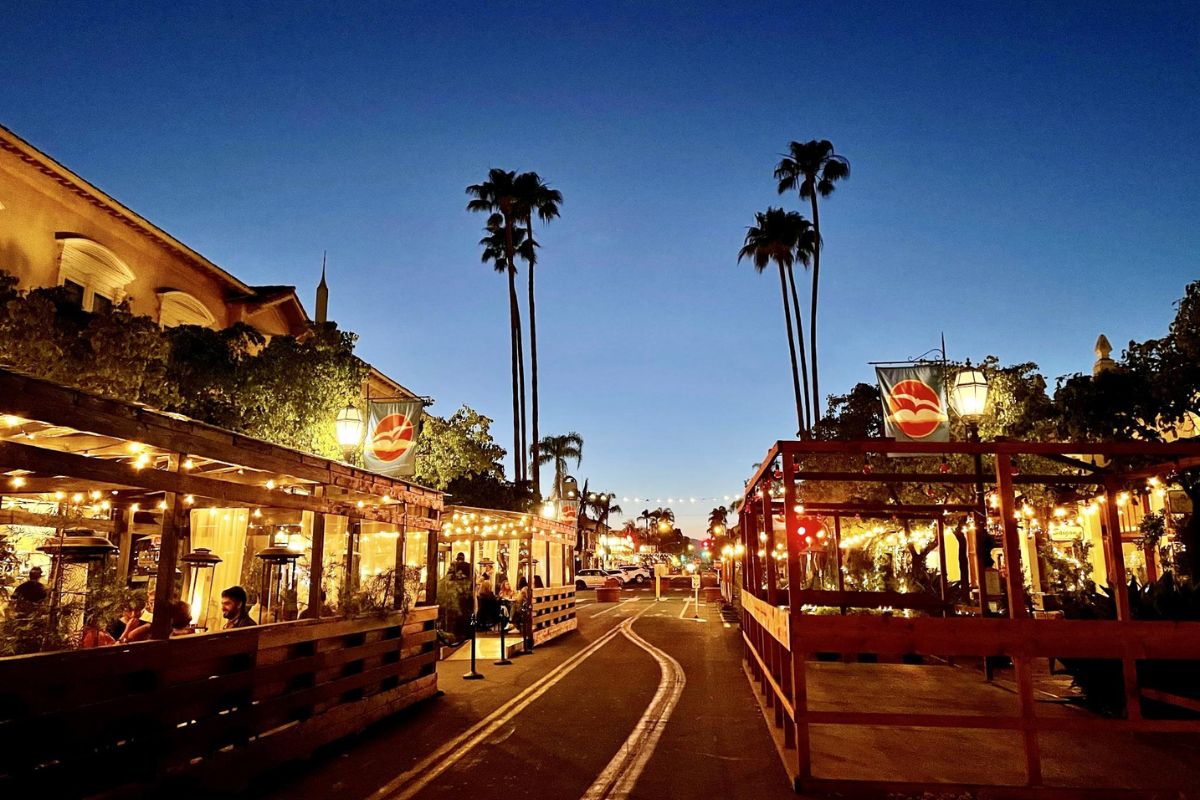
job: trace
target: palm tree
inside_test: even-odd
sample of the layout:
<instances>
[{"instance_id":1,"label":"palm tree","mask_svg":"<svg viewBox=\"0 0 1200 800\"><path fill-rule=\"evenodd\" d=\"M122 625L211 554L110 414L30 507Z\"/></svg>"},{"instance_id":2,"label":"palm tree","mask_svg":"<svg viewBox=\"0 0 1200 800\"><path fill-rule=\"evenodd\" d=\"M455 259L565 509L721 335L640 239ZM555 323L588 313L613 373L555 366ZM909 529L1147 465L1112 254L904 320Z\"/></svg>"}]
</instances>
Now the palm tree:
<instances>
[{"instance_id":1,"label":"palm tree","mask_svg":"<svg viewBox=\"0 0 1200 800\"><path fill-rule=\"evenodd\" d=\"M653 513L647 509L643 509L643 511L638 515L637 519L645 522L647 533L649 533L651 529L651 523L654 518Z\"/></svg>"},{"instance_id":2,"label":"palm tree","mask_svg":"<svg viewBox=\"0 0 1200 800\"><path fill-rule=\"evenodd\" d=\"M515 172L492 168L485 182L468 186L466 192L472 198L467 205L467 211L489 213L487 230L493 235L503 234L504 266L508 274L510 317L510 336L514 429L514 478L519 482L526 480L527 475L524 416L524 365L519 306L516 288L516 251L518 239L514 229L517 221ZM495 246L489 236L484 247Z\"/></svg>"},{"instance_id":3,"label":"palm tree","mask_svg":"<svg viewBox=\"0 0 1200 800\"><path fill-rule=\"evenodd\" d=\"M770 208L765 212L756 213L756 224L749 227L744 244L738 255L738 262L749 257L759 273L763 272L769 263L774 262L778 267L792 373L799 433L805 437L808 433L807 418L801 387L800 372L797 362L797 345L793 330L791 308L788 295L786 273L797 260L806 265L811 257L811 249L815 244L810 223L797 212L787 212L782 209ZM802 326L799 333L799 347L802 359L804 350ZM805 385L807 385L807 368L805 368ZM799 320L799 308L795 311Z\"/></svg>"},{"instance_id":4,"label":"palm tree","mask_svg":"<svg viewBox=\"0 0 1200 800\"><path fill-rule=\"evenodd\" d=\"M547 222L559 216L559 205L562 201L562 194L544 183L536 172L526 172L517 176L514 183L517 195L517 215L523 220L528 248L522 255L528 266L528 296L530 335L531 441L531 462L534 466L532 486L535 495L540 495L539 445L539 405L537 339L534 283L534 268L536 264L536 242L533 235L533 215L537 215L540 220Z\"/></svg>"},{"instance_id":5,"label":"palm tree","mask_svg":"<svg viewBox=\"0 0 1200 800\"><path fill-rule=\"evenodd\" d=\"M719 506L711 510L708 517L709 531L711 532L715 527L720 526L723 528L727 526L728 509L724 506Z\"/></svg>"},{"instance_id":6,"label":"palm tree","mask_svg":"<svg viewBox=\"0 0 1200 800\"><path fill-rule=\"evenodd\" d=\"M583 439L577 432L573 431L563 435L544 437L539 444L538 459L535 469L552 462L555 470L555 496L561 499L563 492L563 480L566 476L569 460L574 460L577 467L581 464Z\"/></svg>"},{"instance_id":7,"label":"palm tree","mask_svg":"<svg viewBox=\"0 0 1200 800\"><path fill-rule=\"evenodd\" d=\"M777 190L780 195L797 189L801 198L810 200L813 226L818 244L813 253L813 261L809 341L812 357L813 421L821 418L817 355L817 319L820 255L820 228L817 196L827 197L833 193L835 182L849 178L850 166L846 158L835 153L832 143L827 140L812 140L804 143L793 141L775 169L774 176L778 183Z\"/></svg>"}]
</instances>

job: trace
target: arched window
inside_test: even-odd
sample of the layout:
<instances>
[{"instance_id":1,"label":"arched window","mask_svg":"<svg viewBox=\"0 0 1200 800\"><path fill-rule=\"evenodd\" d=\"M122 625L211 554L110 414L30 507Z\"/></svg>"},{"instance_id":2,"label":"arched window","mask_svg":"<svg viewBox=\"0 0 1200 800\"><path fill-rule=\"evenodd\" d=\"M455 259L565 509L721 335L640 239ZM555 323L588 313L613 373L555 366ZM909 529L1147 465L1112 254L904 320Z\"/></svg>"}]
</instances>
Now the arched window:
<instances>
[{"instance_id":1,"label":"arched window","mask_svg":"<svg viewBox=\"0 0 1200 800\"><path fill-rule=\"evenodd\" d=\"M189 293L176 290L159 292L160 304L159 322L164 327L171 327L179 325L197 325L205 327L213 327L216 321L214 316L203 303Z\"/></svg>"},{"instance_id":2,"label":"arched window","mask_svg":"<svg viewBox=\"0 0 1200 800\"><path fill-rule=\"evenodd\" d=\"M91 311L109 307L124 299L126 286L134 280L134 273L115 253L97 242L82 237L60 236L60 264L58 284L66 288L77 300L83 309Z\"/></svg>"}]
</instances>

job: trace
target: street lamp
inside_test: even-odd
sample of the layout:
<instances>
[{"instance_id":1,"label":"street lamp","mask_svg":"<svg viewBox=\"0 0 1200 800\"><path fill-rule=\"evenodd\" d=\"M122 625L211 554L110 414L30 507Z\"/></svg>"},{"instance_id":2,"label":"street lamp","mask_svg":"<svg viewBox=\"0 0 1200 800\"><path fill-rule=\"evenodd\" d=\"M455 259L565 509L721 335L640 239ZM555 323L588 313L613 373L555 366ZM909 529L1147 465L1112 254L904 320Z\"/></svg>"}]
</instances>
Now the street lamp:
<instances>
[{"instance_id":1,"label":"street lamp","mask_svg":"<svg viewBox=\"0 0 1200 800\"><path fill-rule=\"evenodd\" d=\"M361 411L351 404L349 404L338 412L335 424L336 436L338 443L342 449L345 461L350 462L356 449L361 441L363 433L363 419Z\"/></svg>"},{"instance_id":2,"label":"street lamp","mask_svg":"<svg viewBox=\"0 0 1200 800\"><path fill-rule=\"evenodd\" d=\"M986 377L982 371L972 366L968 359L963 369L959 371L955 377L951 392L951 401L957 414L962 418L975 440L978 440L978 425L984 415L987 403L989 387Z\"/></svg>"},{"instance_id":3,"label":"street lamp","mask_svg":"<svg viewBox=\"0 0 1200 800\"><path fill-rule=\"evenodd\" d=\"M963 369L955 376L951 392L951 402L956 412L966 425L969 442L979 443L979 424L984 415L987 404L989 386L985 375L967 360ZM988 546L987 521L983 475L982 455L977 448L973 455L975 471L976 509L975 542L981 616L987 613L987 584L986 569L992 564Z\"/></svg>"}]
</instances>

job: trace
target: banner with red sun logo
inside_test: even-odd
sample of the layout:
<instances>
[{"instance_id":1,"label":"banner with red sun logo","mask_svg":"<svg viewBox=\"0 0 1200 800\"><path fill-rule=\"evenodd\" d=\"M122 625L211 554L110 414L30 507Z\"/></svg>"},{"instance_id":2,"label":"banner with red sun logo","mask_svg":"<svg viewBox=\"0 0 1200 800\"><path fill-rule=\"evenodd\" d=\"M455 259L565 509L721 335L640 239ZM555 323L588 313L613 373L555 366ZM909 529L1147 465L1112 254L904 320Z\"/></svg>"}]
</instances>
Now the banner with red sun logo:
<instances>
[{"instance_id":1,"label":"banner with red sun logo","mask_svg":"<svg viewBox=\"0 0 1200 800\"><path fill-rule=\"evenodd\" d=\"M903 367L876 367L883 406L885 435L901 441L946 442L949 438L949 423L942 366L933 364L919 364Z\"/></svg>"},{"instance_id":2,"label":"banner with red sun logo","mask_svg":"<svg viewBox=\"0 0 1200 800\"><path fill-rule=\"evenodd\" d=\"M364 464L370 470L394 477L410 477L415 473L416 461L416 447L423 404L419 400L392 402L370 402L367 436L364 448Z\"/></svg>"}]
</instances>

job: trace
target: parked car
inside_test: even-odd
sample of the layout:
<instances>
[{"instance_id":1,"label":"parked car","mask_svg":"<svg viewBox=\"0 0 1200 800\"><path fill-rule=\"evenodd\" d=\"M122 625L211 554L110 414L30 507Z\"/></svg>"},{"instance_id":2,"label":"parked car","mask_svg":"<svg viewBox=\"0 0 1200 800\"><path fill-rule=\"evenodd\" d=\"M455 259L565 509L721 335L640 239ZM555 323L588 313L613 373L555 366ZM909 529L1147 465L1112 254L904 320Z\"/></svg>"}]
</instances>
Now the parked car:
<instances>
[{"instance_id":1,"label":"parked car","mask_svg":"<svg viewBox=\"0 0 1200 800\"><path fill-rule=\"evenodd\" d=\"M615 579L623 586L627 581L628 579L625 573L620 569L610 569L605 571L608 577Z\"/></svg>"},{"instance_id":2,"label":"parked car","mask_svg":"<svg viewBox=\"0 0 1200 800\"><path fill-rule=\"evenodd\" d=\"M575 585L577 589L592 589L604 586L606 581L610 577L608 571L594 568L592 569L582 569L575 573Z\"/></svg>"},{"instance_id":3,"label":"parked car","mask_svg":"<svg viewBox=\"0 0 1200 800\"><path fill-rule=\"evenodd\" d=\"M635 565L624 565L619 568L624 574L625 581L636 584L641 584L650 580L652 573L644 567Z\"/></svg>"}]
</instances>

